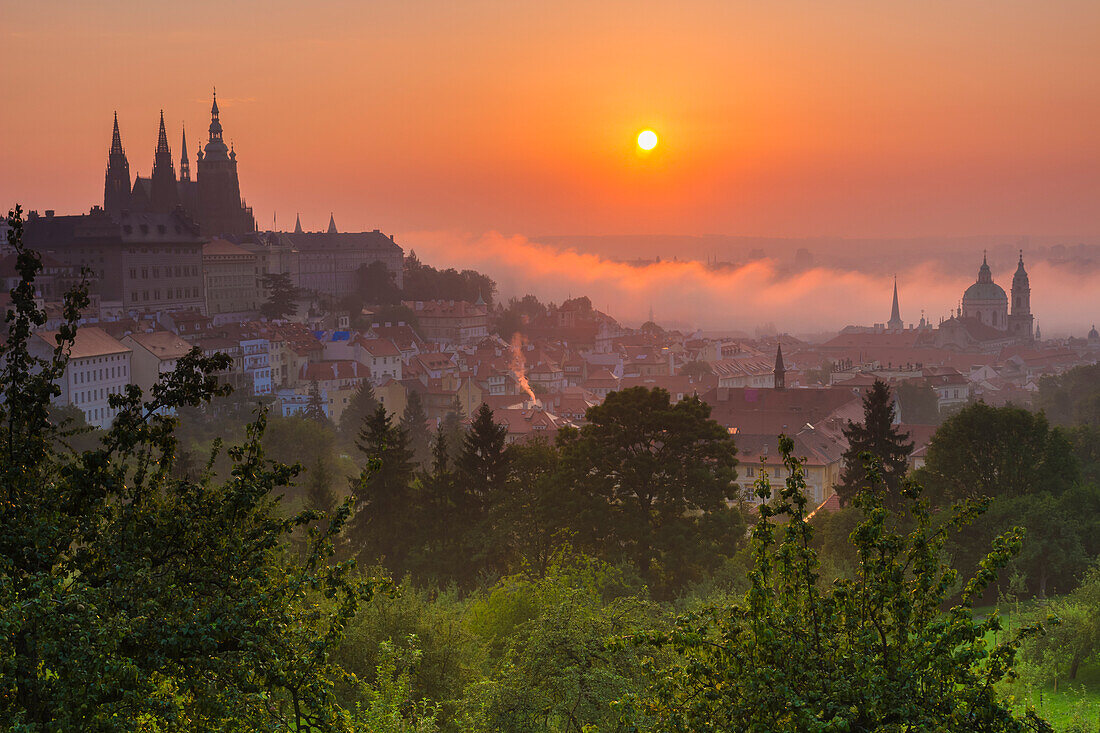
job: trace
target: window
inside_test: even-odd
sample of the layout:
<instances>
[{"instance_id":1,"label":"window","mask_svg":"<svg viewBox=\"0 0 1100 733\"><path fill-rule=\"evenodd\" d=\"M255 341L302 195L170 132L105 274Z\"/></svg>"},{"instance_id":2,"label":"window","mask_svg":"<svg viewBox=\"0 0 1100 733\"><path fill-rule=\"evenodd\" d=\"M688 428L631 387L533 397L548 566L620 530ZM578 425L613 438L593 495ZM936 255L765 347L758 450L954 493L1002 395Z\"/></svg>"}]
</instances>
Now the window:
<instances>
[{"instance_id":1,"label":"window","mask_svg":"<svg viewBox=\"0 0 1100 733\"><path fill-rule=\"evenodd\" d=\"M747 477L754 477L754 467L750 466L746 468L746 473Z\"/></svg>"}]
</instances>

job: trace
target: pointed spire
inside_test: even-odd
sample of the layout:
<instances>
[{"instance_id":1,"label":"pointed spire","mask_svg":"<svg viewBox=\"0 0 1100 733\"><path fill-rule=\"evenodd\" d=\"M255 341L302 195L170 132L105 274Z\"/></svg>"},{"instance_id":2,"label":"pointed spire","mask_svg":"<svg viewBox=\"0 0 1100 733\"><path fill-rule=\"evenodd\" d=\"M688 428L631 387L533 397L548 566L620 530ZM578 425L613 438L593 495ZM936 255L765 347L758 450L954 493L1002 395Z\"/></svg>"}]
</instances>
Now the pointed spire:
<instances>
[{"instance_id":1,"label":"pointed spire","mask_svg":"<svg viewBox=\"0 0 1100 733\"><path fill-rule=\"evenodd\" d=\"M124 151L121 142L118 123L117 110L114 113L114 119L112 139L112 143L110 151L110 155L124 155Z\"/></svg>"},{"instance_id":2,"label":"pointed spire","mask_svg":"<svg viewBox=\"0 0 1100 733\"><path fill-rule=\"evenodd\" d=\"M774 372L774 388L780 390L785 389L785 367L782 355L781 346L781 342L777 337L777 348Z\"/></svg>"},{"instance_id":3,"label":"pointed spire","mask_svg":"<svg viewBox=\"0 0 1100 733\"><path fill-rule=\"evenodd\" d=\"M189 166L189 162L187 152L186 138L185 125L182 128L181 150L180 171L180 180L190 181Z\"/></svg>"},{"instance_id":4,"label":"pointed spire","mask_svg":"<svg viewBox=\"0 0 1100 733\"><path fill-rule=\"evenodd\" d=\"M904 324L900 316L896 274L894 278L893 297L891 315L887 326L892 330L899 330L903 328Z\"/></svg>"},{"instance_id":5,"label":"pointed spire","mask_svg":"<svg viewBox=\"0 0 1100 733\"><path fill-rule=\"evenodd\" d=\"M217 119L219 112L216 100L216 85L213 88L213 100L211 112L212 118Z\"/></svg>"},{"instance_id":6,"label":"pointed spire","mask_svg":"<svg viewBox=\"0 0 1100 733\"><path fill-rule=\"evenodd\" d=\"M160 111L160 122L157 147L156 151L158 154L164 152L170 152L169 149L164 121L163 110Z\"/></svg>"},{"instance_id":7,"label":"pointed spire","mask_svg":"<svg viewBox=\"0 0 1100 733\"><path fill-rule=\"evenodd\" d=\"M334 220L333 214L330 211L330 221L328 226L327 233L332 234L337 234L337 229Z\"/></svg>"},{"instance_id":8,"label":"pointed spire","mask_svg":"<svg viewBox=\"0 0 1100 733\"><path fill-rule=\"evenodd\" d=\"M298 213L296 213L296 221L294 231L295 234L303 234L304 232L301 225L300 221L300 217Z\"/></svg>"}]
</instances>

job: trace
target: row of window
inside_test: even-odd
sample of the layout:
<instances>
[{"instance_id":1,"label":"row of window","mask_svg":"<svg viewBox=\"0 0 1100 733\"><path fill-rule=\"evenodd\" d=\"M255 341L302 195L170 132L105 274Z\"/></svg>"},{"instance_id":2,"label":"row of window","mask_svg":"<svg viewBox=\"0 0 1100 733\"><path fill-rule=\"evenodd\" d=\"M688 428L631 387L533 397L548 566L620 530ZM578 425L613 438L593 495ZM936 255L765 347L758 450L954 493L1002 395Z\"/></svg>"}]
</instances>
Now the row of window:
<instances>
[{"instance_id":1,"label":"row of window","mask_svg":"<svg viewBox=\"0 0 1100 733\"><path fill-rule=\"evenodd\" d=\"M123 365L87 370L82 370L74 373L74 384L84 384L93 381L101 381L104 379L112 379L127 376L127 366Z\"/></svg>"},{"instance_id":2,"label":"row of window","mask_svg":"<svg viewBox=\"0 0 1100 733\"><path fill-rule=\"evenodd\" d=\"M116 386L80 391L74 393L73 404L79 405L104 400L108 394L121 394L122 390L121 384Z\"/></svg>"},{"instance_id":3,"label":"row of window","mask_svg":"<svg viewBox=\"0 0 1100 733\"><path fill-rule=\"evenodd\" d=\"M198 275L198 267L194 265L176 265L172 266L163 266L163 273L165 277L185 277ZM151 274L152 279L160 279L162 267L158 266L140 267L140 279L149 279ZM138 279L139 268L133 267L129 269L130 279Z\"/></svg>"},{"instance_id":4,"label":"row of window","mask_svg":"<svg viewBox=\"0 0 1100 733\"><path fill-rule=\"evenodd\" d=\"M197 287L184 287L174 289L176 299L187 298L196 298L200 296L200 289ZM145 301L150 300L150 290L144 290L140 292L140 300ZM152 300L161 300L161 289L154 289L152 292ZM136 303L139 299L139 291L131 291L131 301ZM165 298L173 298L173 289L169 288L165 290Z\"/></svg>"}]
</instances>

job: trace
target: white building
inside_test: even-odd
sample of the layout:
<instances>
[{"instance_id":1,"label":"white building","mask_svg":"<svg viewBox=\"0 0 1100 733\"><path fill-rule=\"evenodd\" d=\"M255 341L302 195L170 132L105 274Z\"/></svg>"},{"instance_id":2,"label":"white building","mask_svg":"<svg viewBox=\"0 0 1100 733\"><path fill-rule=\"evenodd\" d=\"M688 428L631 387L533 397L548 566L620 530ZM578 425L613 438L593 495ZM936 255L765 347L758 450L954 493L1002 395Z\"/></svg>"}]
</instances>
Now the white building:
<instances>
[{"instance_id":1,"label":"white building","mask_svg":"<svg viewBox=\"0 0 1100 733\"><path fill-rule=\"evenodd\" d=\"M402 380L402 355L400 349L391 341L387 339L372 339L360 338L355 343L355 350L354 359L370 369L370 379L373 384L378 385L391 378L397 380Z\"/></svg>"},{"instance_id":2,"label":"white building","mask_svg":"<svg viewBox=\"0 0 1100 733\"><path fill-rule=\"evenodd\" d=\"M252 339L241 339L240 344L242 355L242 367L245 374L250 378L253 388L253 395L267 395L272 393L272 372L269 357L270 344L266 338L254 338Z\"/></svg>"},{"instance_id":3,"label":"white building","mask_svg":"<svg viewBox=\"0 0 1100 733\"><path fill-rule=\"evenodd\" d=\"M55 405L74 405L82 411L88 424L100 428L108 428L117 413L108 403L109 395L122 393L131 380L131 349L98 327L83 327L78 329L68 355L69 359L60 383L61 394L54 399ZM40 331L31 339L30 348L37 357L48 358L56 345L57 331Z\"/></svg>"}]
</instances>

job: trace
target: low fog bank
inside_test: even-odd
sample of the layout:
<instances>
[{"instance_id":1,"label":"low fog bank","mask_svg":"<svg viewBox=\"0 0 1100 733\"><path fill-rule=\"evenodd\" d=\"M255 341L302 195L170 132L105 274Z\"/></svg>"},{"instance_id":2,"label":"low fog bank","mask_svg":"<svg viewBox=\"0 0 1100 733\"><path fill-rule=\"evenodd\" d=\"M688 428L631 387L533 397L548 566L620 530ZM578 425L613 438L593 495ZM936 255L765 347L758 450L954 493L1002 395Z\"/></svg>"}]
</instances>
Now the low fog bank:
<instances>
[{"instance_id":1,"label":"low fog bank","mask_svg":"<svg viewBox=\"0 0 1100 733\"><path fill-rule=\"evenodd\" d=\"M646 252L644 244L629 260L569 246L498 234L464 235L446 232L414 232L401 235L402 244L436 266L477 269L496 279L501 299L531 293L546 301L560 301L572 296L588 295L594 304L630 326L647 321L650 311L661 325L721 332L752 333L773 328L799 335L820 336L850 324L869 325L889 319L894 272L897 276L902 318L908 323L919 321L922 314L934 324L954 311L967 287L974 281L986 247L995 282L1009 290L1019 247L1023 247L1032 290L1032 309L1045 336L1084 335L1094 321L1100 321L1100 245L1084 241L1073 244L1028 241L994 245L995 238L971 238L921 251L900 241L879 244L873 255L862 258L852 250L832 252L827 240L778 240L790 245L769 252L755 245L736 257L700 252L689 246L664 249L663 254Z\"/></svg>"}]
</instances>

